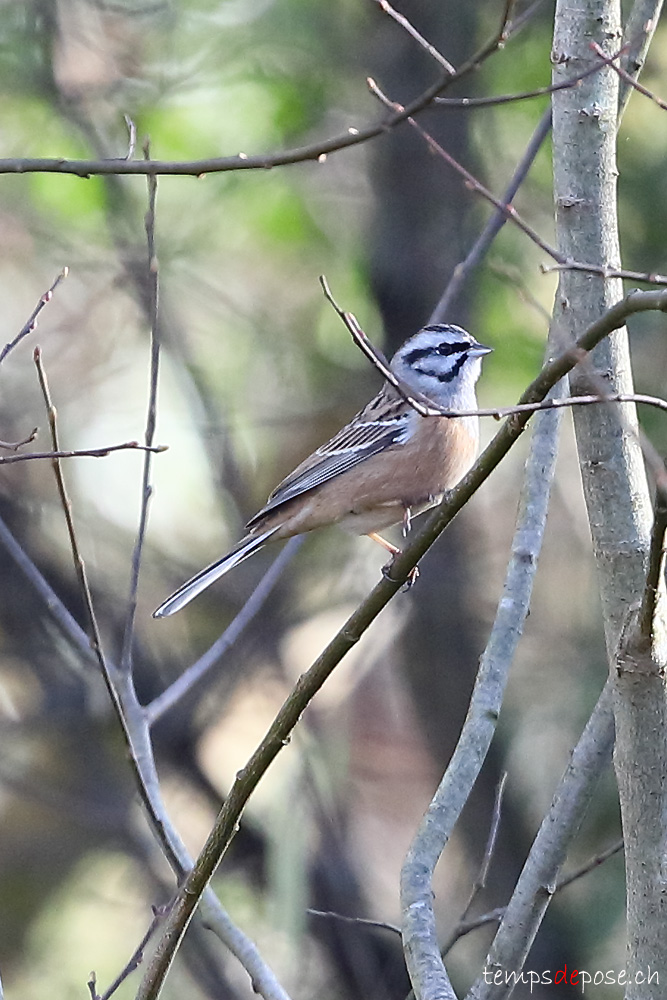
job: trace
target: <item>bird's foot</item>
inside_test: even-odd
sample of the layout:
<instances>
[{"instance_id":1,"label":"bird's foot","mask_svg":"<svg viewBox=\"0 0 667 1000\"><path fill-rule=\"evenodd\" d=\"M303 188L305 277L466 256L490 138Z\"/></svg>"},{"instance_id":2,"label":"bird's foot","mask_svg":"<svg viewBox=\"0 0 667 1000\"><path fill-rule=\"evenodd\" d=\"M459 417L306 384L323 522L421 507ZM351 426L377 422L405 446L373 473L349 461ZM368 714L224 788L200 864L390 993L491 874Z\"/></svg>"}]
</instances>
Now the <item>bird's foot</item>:
<instances>
[{"instance_id":1,"label":"bird's foot","mask_svg":"<svg viewBox=\"0 0 667 1000\"><path fill-rule=\"evenodd\" d=\"M410 590L419 576L420 572L418 566L414 566L410 571L401 589L403 593ZM401 554L401 550L396 550L391 559L382 568L383 576L390 581L395 583L397 582L391 574L391 570L394 564L396 557Z\"/></svg>"}]
</instances>

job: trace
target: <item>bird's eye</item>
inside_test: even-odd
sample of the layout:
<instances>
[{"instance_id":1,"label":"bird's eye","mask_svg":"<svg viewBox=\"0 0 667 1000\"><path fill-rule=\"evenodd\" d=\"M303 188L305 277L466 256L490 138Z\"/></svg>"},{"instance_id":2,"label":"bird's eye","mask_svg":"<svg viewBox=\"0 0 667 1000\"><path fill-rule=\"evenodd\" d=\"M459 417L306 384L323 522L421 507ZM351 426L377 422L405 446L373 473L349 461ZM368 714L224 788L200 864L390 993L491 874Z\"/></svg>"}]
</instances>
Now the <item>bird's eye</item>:
<instances>
[{"instance_id":1,"label":"bird's eye","mask_svg":"<svg viewBox=\"0 0 667 1000\"><path fill-rule=\"evenodd\" d=\"M443 342L436 347L436 353L442 356L449 356L453 354L464 352L469 346L468 344Z\"/></svg>"}]
</instances>

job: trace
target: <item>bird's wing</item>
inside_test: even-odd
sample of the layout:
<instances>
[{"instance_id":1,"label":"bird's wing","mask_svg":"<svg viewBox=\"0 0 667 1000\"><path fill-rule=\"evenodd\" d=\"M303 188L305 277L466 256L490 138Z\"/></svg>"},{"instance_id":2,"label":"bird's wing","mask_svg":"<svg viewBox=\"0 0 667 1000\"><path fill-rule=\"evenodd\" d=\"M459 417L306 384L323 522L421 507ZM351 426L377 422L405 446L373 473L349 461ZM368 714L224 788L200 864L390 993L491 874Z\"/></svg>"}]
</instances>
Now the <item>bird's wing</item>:
<instances>
[{"instance_id":1,"label":"bird's wing","mask_svg":"<svg viewBox=\"0 0 667 1000\"><path fill-rule=\"evenodd\" d=\"M391 407L382 392L347 425L325 444L320 447L279 484L270 496L266 504L248 523L247 527L251 528L277 507L319 486L350 470L388 447L405 442L411 435L413 411L401 401ZM380 406L381 399L385 405Z\"/></svg>"}]
</instances>

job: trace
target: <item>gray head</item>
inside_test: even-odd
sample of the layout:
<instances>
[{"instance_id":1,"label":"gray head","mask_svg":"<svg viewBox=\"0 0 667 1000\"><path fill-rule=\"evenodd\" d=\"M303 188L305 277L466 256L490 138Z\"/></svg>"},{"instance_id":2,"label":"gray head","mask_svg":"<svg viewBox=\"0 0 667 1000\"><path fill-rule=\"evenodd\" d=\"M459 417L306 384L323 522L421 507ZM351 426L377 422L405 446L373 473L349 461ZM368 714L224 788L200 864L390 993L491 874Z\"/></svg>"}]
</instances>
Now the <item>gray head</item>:
<instances>
[{"instance_id":1,"label":"gray head","mask_svg":"<svg viewBox=\"0 0 667 1000\"><path fill-rule=\"evenodd\" d=\"M391 369L401 379L441 405L462 408L475 408L474 386L481 373L481 359L492 349L479 344L464 328L449 324L433 324L425 327L403 344L392 358Z\"/></svg>"}]
</instances>

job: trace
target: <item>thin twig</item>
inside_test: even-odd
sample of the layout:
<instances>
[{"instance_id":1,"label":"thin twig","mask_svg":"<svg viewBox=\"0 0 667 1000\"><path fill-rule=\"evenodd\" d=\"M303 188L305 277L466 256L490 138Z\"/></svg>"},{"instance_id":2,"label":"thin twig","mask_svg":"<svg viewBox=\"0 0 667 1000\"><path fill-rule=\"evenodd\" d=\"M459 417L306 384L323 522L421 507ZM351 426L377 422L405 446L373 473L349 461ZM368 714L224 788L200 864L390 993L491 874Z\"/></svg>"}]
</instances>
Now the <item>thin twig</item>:
<instances>
[{"instance_id":1,"label":"thin twig","mask_svg":"<svg viewBox=\"0 0 667 1000\"><path fill-rule=\"evenodd\" d=\"M470 919L469 914L478 895L485 888L490 866L495 850L500 823L502 801L507 778L507 772L503 772L496 788L492 815L488 838L478 874L472 885L468 900L464 907L460 917L446 942L441 949L443 955L447 953L459 937L468 932ZM489 917L484 923L490 922L495 918Z\"/></svg>"},{"instance_id":2,"label":"thin twig","mask_svg":"<svg viewBox=\"0 0 667 1000\"><path fill-rule=\"evenodd\" d=\"M559 83L512 94L489 96L456 98L438 97L434 98L433 104L446 108L457 109L463 109L494 106L522 101L549 95L561 90L575 88L585 79L601 69L606 63L606 56L605 61L591 67Z\"/></svg>"},{"instance_id":3,"label":"thin twig","mask_svg":"<svg viewBox=\"0 0 667 1000\"><path fill-rule=\"evenodd\" d=\"M518 439L529 420L529 414L517 413L506 421L471 469L428 518L423 529L394 560L391 576L385 575L343 626L308 670L302 674L273 721L264 737L243 768L239 771L196 863L181 885L135 1000L155 1000L159 994L181 941L202 895L233 838L246 803L270 765L285 745L307 706L339 663L406 581L411 571L425 552L497 466ZM577 349L589 351L610 333L623 325L631 313L656 309L667 311L667 293L655 291L644 292L634 291L589 326L577 343ZM571 350L546 364L538 376L522 395L521 403L542 399L577 361Z\"/></svg>"},{"instance_id":4,"label":"thin twig","mask_svg":"<svg viewBox=\"0 0 667 1000\"><path fill-rule=\"evenodd\" d=\"M36 329L38 315L49 301L50 302L57 287L68 275L68 268L64 267L49 289L43 294L33 312L24 326L14 339L5 346L0 353L0 364L4 360L7 355L27 336Z\"/></svg>"},{"instance_id":5,"label":"thin twig","mask_svg":"<svg viewBox=\"0 0 667 1000\"><path fill-rule=\"evenodd\" d=\"M346 915L332 911L323 911L312 908L307 908L306 913L311 916L322 918L331 919L339 922L375 928L389 931L400 936L402 930L398 926L388 922L353 916Z\"/></svg>"},{"instance_id":6,"label":"thin twig","mask_svg":"<svg viewBox=\"0 0 667 1000\"><path fill-rule=\"evenodd\" d=\"M463 918L467 917L471 907L478 893L485 888L489 870L496 846L500 823L502 804L507 777L507 772L503 772L497 784L491 821L487 842L478 874L473 884L469 901L463 912Z\"/></svg>"},{"instance_id":7,"label":"thin twig","mask_svg":"<svg viewBox=\"0 0 667 1000\"><path fill-rule=\"evenodd\" d=\"M322 274L319 279L325 296L344 323L348 329L355 343L383 376L418 413L423 416L446 415L444 411L423 394L398 377L391 369L387 360L380 350L373 346L369 339L352 313L342 310L338 305L332 294L326 278Z\"/></svg>"},{"instance_id":8,"label":"thin twig","mask_svg":"<svg viewBox=\"0 0 667 1000\"><path fill-rule=\"evenodd\" d=\"M490 217L465 259L455 266L450 279L430 318L430 323L443 322L452 304L469 275L481 262L496 236L506 223L507 216L503 209L497 208ZM511 204L551 129L551 109L549 108L541 118L501 199L503 205Z\"/></svg>"},{"instance_id":9,"label":"thin twig","mask_svg":"<svg viewBox=\"0 0 667 1000\"><path fill-rule=\"evenodd\" d=\"M61 450L46 452L34 452L9 456L0 456L0 465L11 464L18 462L36 460L90 457L96 458L105 457L112 453L123 451L140 451L154 453L161 453L169 449L167 445L145 445L135 441L131 441L120 444L91 449L83 449ZM35 429L31 437L15 446L0 443L0 447L19 447L34 439L38 429Z\"/></svg>"},{"instance_id":10,"label":"thin twig","mask_svg":"<svg viewBox=\"0 0 667 1000\"><path fill-rule=\"evenodd\" d=\"M100 1000L100 996L97 992L97 984L96 973L92 971L87 982L87 986L92 1000Z\"/></svg>"},{"instance_id":11,"label":"thin twig","mask_svg":"<svg viewBox=\"0 0 667 1000\"><path fill-rule=\"evenodd\" d=\"M72 514L72 510L59 457L54 457L52 461L59 494L65 517L76 574L81 591L89 625L88 637L90 646L100 669L105 685L125 739L141 798L155 829L162 833L161 843L166 856L177 870L182 870L175 847L167 842L164 836L165 823L149 792L135 749L133 736L127 721L123 704L116 685L112 667L105 656L84 563L79 547ZM56 409L52 402L45 370L43 366L40 347L35 347L34 358L45 403L54 451L56 455L60 451Z\"/></svg>"},{"instance_id":12,"label":"thin twig","mask_svg":"<svg viewBox=\"0 0 667 1000\"><path fill-rule=\"evenodd\" d=\"M624 848L623 840L621 839L608 848L593 857L572 872L558 880L555 889L555 893L559 892L603 864L607 860ZM493 922L499 922L505 914L506 907L499 907L478 916L459 922L450 937L447 948L443 948L443 955L449 950L458 939L474 930Z\"/></svg>"},{"instance_id":13,"label":"thin twig","mask_svg":"<svg viewBox=\"0 0 667 1000\"><path fill-rule=\"evenodd\" d=\"M458 173L463 177L468 187L481 195L512 221L541 249L554 260L560 263L567 263L566 259L554 248L548 244L539 235L518 213L512 205L505 204L498 199L460 163L455 159L411 116L407 116L408 123L422 136L432 150L443 159ZM372 93L386 106L398 112L402 106L387 97L372 78L368 78L367 83Z\"/></svg>"},{"instance_id":14,"label":"thin twig","mask_svg":"<svg viewBox=\"0 0 667 1000\"><path fill-rule=\"evenodd\" d=\"M667 285L667 275L651 272L643 272L584 263L571 260L550 265L540 264L540 271L544 274L566 271L578 271L596 274L606 278L618 278L658 285Z\"/></svg>"},{"instance_id":15,"label":"thin twig","mask_svg":"<svg viewBox=\"0 0 667 1000\"><path fill-rule=\"evenodd\" d=\"M17 442L8 442L0 441L0 449L13 451L16 452L22 447L34 441L38 434L40 428L35 427L25 439Z\"/></svg>"},{"instance_id":16,"label":"thin twig","mask_svg":"<svg viewBox=\"0 0 667 1000\"><path fill-rule=\"evenodd\" d=\"M126 113L123 117L128 130L128 149L125 158L128 162L133 158L136 146L137 132L135 121L128 115Z\"/></svg>"},{"instance_id":17,"label":"thin twig","mask_svg":"<svg viewBox=\"0 0 667 1000\"><path fill-rule=\"evenodd\" d=\"M593 857L569 874L560 878L557 883L556 888L557 892L568 886L601 865L607 860L623 849L625 841L621 838L608 848Z\"/></svg>"},{"instance_id":18,"label":"thin twig","mask_svg":"<svg viewBox=\"0 0 667 1000\"><path fill-rule=\"evenodd\" d=\"M153 907L154 913L153 918L149 926L139 944L124 967L104 993L94 999L97 1000L110 1000L111 997L127 978L130 974L136 970L143 961L145 948L167 912L167 907Z\"/></svg>"},{"instance_id":19,"label":"thin twig","mask_svg":"<svg viewBox=\"0 0 667 1000\"><path fill-rule=\"evenodd\" d=\"M449 75L454 76L456 72L455 67L430 43L425 39L409 21L405 16L397 11L389 4L388 0L375 0L379 7L403 28L445 71Z\"/></svg>"},{"instance_id":20,"label":"thin twig","mask_svg":"<svg viewBox=\"0 0 667 1000\"><path fill-rule=\"evenodd\" d=\"M104 663L104 673L108 675L102 649L101 637L99 632L84 564L79 548L72 515L72 510L60 462L59 455L61 451L57 423L57 412L51 398L48 382L42 359L41 349L38 345L34 350L33 355L46 408L53 449L51 459L60 498L64 513L76 574L82 593L89 621L91 645L100 663Z\"/></svg>"},{"instance_id":21,"label":"thin twig","mask_svg":"<svg viewBox=\"0 0 667 1000\"><path fill-rule=\"evenodd\" d=\"M261 609L272 590L303 541L303 536L298 536L289 540L285 547L266 572L248 599L230 624L212 646L174 682L145 707L145 718L148 724L152 725L185 697L220 660Z\"/></svg>"},{"instance_id":22,"label":"thin twig","mask_svg":"<svg viewBox=\"0 0 667 1000\"><path fill-rule=\"evenodd\" d=\"M639 631L642 638L650 643L653 637L656 608L659 590L664 578L665 544L665 534L667 530L667 497L663 489L659 487L657 493L653 524L651 534L647 574L639 617Z\"/></svg>"},{"instance_id":23,"label":"thin twig","mask_svg":"<svg viewBox=\"0 0 667 1000\"><path fill-rule=\"evenodd\" d=\"M629 73L622 67L618 65L614 61L616 57L608 57L597 43L592 40L590 47L602 61L616 72L620 79L638 92L652 101L662 109L667 111L667 103L658 97L651 91L639 83L635 77Z\"/></svg>"},{"instance_id":24,"label":"thin twig","mask_svg":"<svg viewBox=\"0 0 667 1000\"><path fill-rule=\"evenodd\" d=\"M155 214L157 191L157 177L150 175L147 179L148 187L148 206L145 218L145 228L147 244L147 279L149 294L151 324L149 394L145 433L145 456L143 465L140 512L137 534L132 556L130 583L123 643L120 661L120 669L129 673L132 668L132 653L140 567L148 519L149 505L152 494L151 476L152 468L151 449L155 433L159 376L160 346L159 315L159 269L155 243ZM149 159L150 147L147 139L144 148L145 160Z\"/></svg>"},{"instance_id":25,"label":"thin twig","mask_svg":"<svg viewBox=\"0 0 667 1000\"><path fill-rule=\"evenodd\" d=\"M473 918L463 917L458 921L442 951L444 957L460 938L475 930L492 923L498 923L504 915L506 909L503 905ZM603 864L607 860L623 849L623 840L621 839L608 848L593 857L572 872L558 880L555 890L556 893L573 883ZM307 907L307 914L317 917L335 920L341 922L377 928L401 935L401 928L389 922L345 915L332 911L323 911Z\"/></svg>"}]
</instances>

